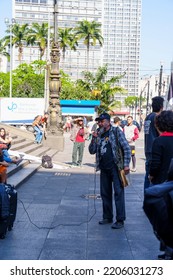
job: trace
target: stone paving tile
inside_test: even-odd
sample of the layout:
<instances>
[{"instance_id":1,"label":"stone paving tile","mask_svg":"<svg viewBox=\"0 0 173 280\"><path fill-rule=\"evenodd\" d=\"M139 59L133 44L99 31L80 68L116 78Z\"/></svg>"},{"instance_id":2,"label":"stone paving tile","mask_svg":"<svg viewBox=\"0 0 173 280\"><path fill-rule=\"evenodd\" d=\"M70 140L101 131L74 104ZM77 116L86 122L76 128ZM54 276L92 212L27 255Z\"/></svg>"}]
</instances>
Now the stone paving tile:
<instances>
[{"instance_id":1,"label":"stone paving tile","mask_svg":"<svg viewBox=\"0 0 173 280\"><path fill-rule=\"evenodd\" d=\"M87 259L89 260L93 259L94 260L132 260L133 258L132 253L131 253L127 239L121 238L123 239L118 239L116 243L116 239L114 240L105 239L101 240L90 240L89 238L88 242Z\"/></svg>"},{"instance_id":2,"label":"stone paving tile","mask_svg":"<svg viewBox=\"0 0 173 280\"><path fill-rule=\"evenodd\" d=\"M97 223L102 217L102 202L100 198L94 199L93 195L99 196L99 171L96 175L94 167L95 156L89 154L87 149L89 142L86 143L83 168L79 168L62 170L53 169L49 170L41 169L26 182L18 188L18 197L24 204L24 208L20 201L18 201L17 217L14 226L13 231L8 232L5 240L0 240L0 259L18 259L65 260L93 260L144 260L142 259L152 260L156 259L159 249L159 243L154 234L151 226L142 209L144 171L143 140L142 138L136 143L137 167L137 172L130 174L129 178L130 182L130 186L125 189L126 205L126 219L124 228L117 230L110 229L112 224L101 226ZM65 135L65 151L57 154L53 159L59 163L71 162L72 144L68 139L70 135ZM25 208L28 213L31 221L25 211ZM114 206L114 216L116 215Z\"/></svg>"},{"instance_id":3,"label":"stone paving tile","mask_svg":"<svg viewBox=\"0 0 173 280\"><path fill-rule=\"evenodd\" d=\"M68 260L86 260L86 244L87 240L85 235L85 237L78 236L64 235L60 235L62 236L58 236L58 238L47 238L46 243L45 241L44 247L39 258L41 260L63 260L61 259Z\"/></svg>"}]
</instances>

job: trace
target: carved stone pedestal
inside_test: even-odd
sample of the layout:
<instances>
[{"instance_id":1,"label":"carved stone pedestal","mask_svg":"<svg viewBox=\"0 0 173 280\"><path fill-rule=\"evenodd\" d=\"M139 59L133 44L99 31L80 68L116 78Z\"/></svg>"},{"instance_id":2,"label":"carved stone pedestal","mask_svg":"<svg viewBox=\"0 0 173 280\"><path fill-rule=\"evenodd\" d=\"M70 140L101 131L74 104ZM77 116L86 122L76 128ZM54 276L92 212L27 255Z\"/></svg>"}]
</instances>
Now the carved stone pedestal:
<instances>
[{"instance_id":1,"label":"carved stone pedestal","mask_svg":"<svg viewBox=\"0 0 173 280\"><path fill-rule=\"evenodd\" d=\"M61 135L57 136L59 135L54 136L56 135L47 135L46 140L43 140L43 142L44 146L48 147L52 149L55 149L59 151L63 151L64 149L64 137Z\"/></svg>"}]
</instances>

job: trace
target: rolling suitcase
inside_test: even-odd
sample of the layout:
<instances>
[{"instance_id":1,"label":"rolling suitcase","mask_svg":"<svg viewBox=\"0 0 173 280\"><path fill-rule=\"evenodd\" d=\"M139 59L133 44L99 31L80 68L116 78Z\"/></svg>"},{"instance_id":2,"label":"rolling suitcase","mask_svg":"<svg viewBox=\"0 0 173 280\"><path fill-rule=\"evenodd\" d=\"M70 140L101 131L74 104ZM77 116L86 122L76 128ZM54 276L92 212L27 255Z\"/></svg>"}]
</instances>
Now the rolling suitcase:
<instances>
[{"instance_id":1,"label":"rolling suitcase","mask_svg":"<svg viewBox=\"0 0 173 280\"><path fill-rule=\"evenodd\" d=\"M14 222L16 217L17 207L17 192L14 187L15 186L13 186L9 184L5 184L5 188L7 193L9 197L9 209L8 226L8 230L11 231L13 227Z\"/></svg>"},{"instance_id":2,"label":"rolling suitcase","mask_svg":"<svg viewBox=\"0 0 173 280\"><path fill-rule=\"evenodd\" d=\"M0 184L0 239L4 239L8 228L9 222L10 204L10 202L9 197L6 191L5 185L4 184Z\"/></svg>"}]
</instances>

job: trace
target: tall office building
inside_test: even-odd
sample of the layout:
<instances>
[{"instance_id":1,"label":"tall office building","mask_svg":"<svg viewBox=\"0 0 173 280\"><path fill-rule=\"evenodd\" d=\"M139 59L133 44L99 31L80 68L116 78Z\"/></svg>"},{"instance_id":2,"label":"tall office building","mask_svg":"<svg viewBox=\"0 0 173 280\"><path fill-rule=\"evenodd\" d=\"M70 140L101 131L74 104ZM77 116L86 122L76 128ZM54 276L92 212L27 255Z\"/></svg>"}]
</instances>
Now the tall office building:
<instances>
[{"instance_id":1,"label":"tall office building","mask_svg":"<svg viewBox=\"0 0 173 280\"><path fill-rule=\"evenodd\" d=\"M77 22L85 19L89 21L94 21L101 22L102 8L102 0L93 0L89 1L85 0L78 0L74 1L64 0L66 1L60 0L58 2L58 13L57 17L58 21L58 27L75 27ZM20 24L36 22L42 23L43 22L48 22L50 26L53 26L53 10L54 0L13 0L14 14L16 21ZM65 57L64 61L61 54L60 66L66 73L70 75L72 79L77 79L81 77L81 72L87 69L87 52L86 47L81 41L78 46L76 51L72 51L68 48L65 53ZM101 65L101 50L98 44L94 47L90 46L89 57L89 70L94 71ZM29 62L39 58L39 51L37 47L29 47L24 49L23 61ZM16 58L15 65L19 64L16 50ZM49 50L45 55L44 59L47 59Z\"/></svg>"},{"instance_id":2,"label":"tall office building","mask_svg":"<svg viewBox=\"0 0 173 280\"><path fill-rule=\"evenodd\" d=\"M141 5L141 0L77 0L73 1L67 0L58 0L58 27L75 27L77 22L85 19L89 21L95 20L96 21L102 23L102 35L104 39L104 44L101 48L98 43L95 47L90 46L89 65L89 71L94 72L100 66L106 64L108 65L108 73L107 78L120 75L126 72L124 78L120 80L120 85L127 89L129 95L138 95L139 67L140 37ZM53 26L53 0L13 0L13 16L19 24L38 22L49 22L50 26ZM76 51L67 50L65 56L65 61L63 61L61 55L60 67L74 79L80 78L82 71L86 70L87 58L87 50L81 41ZM31 47L24 50L23 61L29 62L39 58L39 52L37 47L31 48ZM15 66L18 64L17 55L16 56ZM46 60L49 53L48 51L45 57Z\"/></svg>"},{"instance_id":3,"label":"tall office building","mask_svg":"<svg viewBox=\"0 0 173 280\"><path fill-rule=\"evenodd\" d=\"M104 39L103 54L103 64L108 64L108 77L116 76L122 74L126 72L124 78L120 80L121 85L128 89L128 95L138 95L139 68L140 41L140 34L141 12L141 0L104 0L102 4L103 12L103 35Z\"/></svg>"}]
</instances>

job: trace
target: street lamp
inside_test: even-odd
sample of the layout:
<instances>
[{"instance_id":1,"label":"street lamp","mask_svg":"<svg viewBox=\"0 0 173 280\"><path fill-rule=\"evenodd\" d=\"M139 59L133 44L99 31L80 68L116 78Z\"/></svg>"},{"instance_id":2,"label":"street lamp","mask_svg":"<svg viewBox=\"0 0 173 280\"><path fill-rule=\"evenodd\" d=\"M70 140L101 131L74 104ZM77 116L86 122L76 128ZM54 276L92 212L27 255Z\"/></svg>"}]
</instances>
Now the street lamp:
<instances>
[{"instance_id":1,"label":"street lamp","mask_svg":"<svg viewBox=\"0 0 173 280\"><path fill-rule=\"evenodd\" d=\"M162 82L163 70L163 65L161 65L159 77L159 83L157 80L155 86L157 90L157 85L158 87L158 96L161 96L162 94L162 86L163 88L163 93L164 91L165 85L165 81Z\"/></svg>"},{"instance_id":2,"label":"street lamp","mask_svg":"<svg viewBox=\"0 0 173 280\"><path fill-rule=\"evenodd\" d=\"M49 81L49 105L48 109L49 115L47 129L47 136L44 145L49 147L53 147L59 151L63 151L64 147L63 126L61 109L60 102L60 93L61 89L60 72L59 68L60 54L60 48L58 40L57 19L58 9L58 5L57 0L53 0L54 9L53 13L54 19L54 38L51 49L50 57L51 63Z\"/></svg>"},{"instance_id":3,"label":"street lamp","mask_svg":"<svg viewBox=\"0 0 173 280\"><path fill-rule=\"evenodd\" d=\"M9 29L10 33L10 93L9 97L12 98L12 76L13 60L13 56L12 41L12 29L13 25L17 22L16 21L13 17L11 20L11 24L10 21L7 17L5 20L5 23Z\"/></svg>"}]
</instances>

